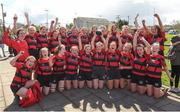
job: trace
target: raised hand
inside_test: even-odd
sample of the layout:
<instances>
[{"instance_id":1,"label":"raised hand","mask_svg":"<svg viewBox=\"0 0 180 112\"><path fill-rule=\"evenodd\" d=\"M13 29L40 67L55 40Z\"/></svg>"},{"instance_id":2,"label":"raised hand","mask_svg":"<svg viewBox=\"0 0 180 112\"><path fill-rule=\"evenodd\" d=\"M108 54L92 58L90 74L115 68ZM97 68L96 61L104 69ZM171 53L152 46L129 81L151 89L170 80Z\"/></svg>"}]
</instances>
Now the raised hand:
<instances>
[{"instance_id":1,"label":"raised hand","mask_svg":"<svg viewBox=\"0 0 180 112\"><path fill-rule=\"evenodd\" d=\"M53 20L52 19L51 24L54 24L55 21Z\"/></svg>"},{"instance_id":2,"label":"raised hand","mask_svg":"<svg viewBox=\"0 0 180 112\"><path fill-rule=\"evenodd\" d=\"M136 20L139 16L139 15L138 12L135 18Z\"/></svg>"},{"instance_id":3,"label":"raised hand","mask_svg":"<svg viewBox=\"0 0 180 112\"><path fill-rule=\"evenodd\" d=\"M27 18L29 18L29 16L27 12L24 12L24 16Z\"/></svg>"},{"instance_id":4,"label":"raised hand","mask_svg":"<svg viewBox=\"0 0 180 112\"><path fill-rule=\"evenodd\" d=\"M18 53L21 57L24 53L24 51L21 51Z\"/></svg>"},{"instance_id":5,"label":"raised hand","mask_svg":"<svg viewBox=\"0 0 180 112\"><path fill-rule=\"evenodd\" d=\"M156 13L155 12L154 17L158 18L160 16Z\"/></svg>"},{"instance_id":6,"label":"raised hand","mask_svg":"<svg viewBox=\"0 0 180 112\"><path fill-rule=\"evenodd\" d=\"M58 17L56 17L55 19L56 23L58 21Z\"/></svg>"},{"instance_id":7,"label":"raised hand","mask_svg":"<svg viewBox=\"0 0 180 112\"><path fill-rule=\"evenodd\" d=\"M145 24L145 20L142 20L142 24Z\"/></svg>"},{"instance_id":8,"label":"raised hand","mask_svg":"<svg viewBox=\"0 0 180 112\"><path fill-rule=\"evenodd\" d=\"M16 22L18 18L16 14L14 14L13 20Z\"/></svg>"}]
</instances>

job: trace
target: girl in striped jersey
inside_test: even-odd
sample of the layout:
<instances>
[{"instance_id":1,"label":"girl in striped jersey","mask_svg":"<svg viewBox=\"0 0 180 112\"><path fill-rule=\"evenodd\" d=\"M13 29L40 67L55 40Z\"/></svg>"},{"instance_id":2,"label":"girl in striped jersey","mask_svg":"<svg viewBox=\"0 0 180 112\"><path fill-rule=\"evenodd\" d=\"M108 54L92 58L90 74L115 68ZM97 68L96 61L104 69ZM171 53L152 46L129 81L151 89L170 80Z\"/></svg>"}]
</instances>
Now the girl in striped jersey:
<instances>
[{"instance_id":1,"label":"girl in striped jersey","mask_svg":"<svg viewBox=\"0 0 180 112\"><path fill-rule=\"evenodd\" d=\"M145 37L140 37L139 32L140 34L140 30L139 30L135 33L133 41L133 48L135 56L133 63L132 75L131 86L131 91L134 92L138 91L138 93L143 94L146 92L146 71L145 73L146 69L147 61L150 51L149 53L146 49L147 52L146 53L144 48L145 46L142 44L137 44L139 40L143 41L147 48L148 47L150 47L150 44L143 38ZM140 39L138 39L139 37Z\"/></svg>"},{"instance_id":2,"label":"girl in striped jersey","mask_svg":"<svg viewBox=\"0 0 180 112\"><path fill-rule=\"evenodd\" d=\"M93 57L91 50L91 45L89 44L85 44L83 48L81 41L81 36L79 36L79 44L80 54L79 73L78 80L79 78L79 88L83 88L84 86L85 81L87 82L87 86L90 88L92 88L92 62L93 64L92 55Z\"/></svg>"},{"instance_id":3,"label":"girl in striped jersey","mask_svg":"<svg viewBox=\"0 0 180 112\"><path fill-rule=\"evenodd\" d=\"M40 28L40 32L36 37L37 42L37 46L38 52L39 52L41 48L46 47L48 48L48 44L47 33L47 28L45 26L41 26Z\"/></svg>"},{"instance_id":4,"label":"girl in striped jersey","mask_svg":"<svg viewBox=\"0 0 180 112\"><path fill-rule=\"evenodd\" d=\"M152 42L149 44L153 44L154 42L158 42L160 45L159 54L163 56L164 56L164 42L166 41L164 27L161 20L159 15L158 14L154 14L154 17L158 20L158 24L160 25L154 25L151 29L151 31L148 31L148 29L145 24L145 20L143 20L143 26L147 34L150 36L151 40L150 42Z\"/></svg>"},{"instance_id":5,"label":"girl in striped jersey","mask_svg":"<svg viewBox=\"0 0 180 112\"><path fill-rule=\"evenodd\" d=\"M122 77L120 80L120 87L123 88L125 87L125 81L127 81L128 90L129 88L130 90L130 86L131 76L132 76L131 73L132 68L133 60L134 59L132 53L131 54L132 44L130 43L125 43L122 50L120 54L120 73Z\"/></svg>"},{"instance_id":6,"label":"girl in striped jersey","mask_svg":"<svg viewBox=\"0 0 180 112\"><path fill-rule=\"evenodd\" d=\"M98 35L94 35L93 40L92 38L91 44L93 52L93 68L92 72L93 76L92 74L93 80L93 85L94 89L98 89L98 88L102 89L104 85L105 73L106 73L105 70L105 55L106 57L105 49L106 49L105 47L106 41L102 35L101 34L101 39L103 42L103 43L99 41L95 44L95 40L97 36Z\"/></svg>"},{"instance_id":7,"label":"girl in striped jersey","mask_svg":"<svg viewBox=\"0 0 180 112\"><path fill-rule=\"evenodd\" d=\"M118 49L117 46L118 48L117 43L115 40L110 42L110 44L107 43L109 43L109 39L112 37L108 35L106 42L106 46L107 44L106 48L108 48L108 50L106 54L106 58L107 64L106 62L108 77L107 85L109 89L113 89L113 87L115 88L119 88L119 79L121 78L119 69L120 53L120 49L122 45L120 37L117 34L116 37L118 38L119 44L118 43L119 47Z\"/></svg>"},{"instance_id":8,"label":"girl in striped jersey","mask_svg":"<svg viewBox=\"0 0 180 112\"><path fill-rule=\"evenodd\" d=\"M59 43L60 38L58 37L59 33L59 31L58 30L55 30L49 33L51 34L49 35L50 37L48 41L48 47L50 51L51 54L53 54L55 50L55 49L59 44Z\"/></svg>"},{"instance_id":9,"label":"girl in striped jersey","mask_svg":"<svg viewBox=\"0 0 180 112\"><path fill-rule=\"evenodd\" d=\"M67 36L65 27L60 27L59 30L59 36L61 44L65 45L67 51L67 43L68 45L67 40Z\"/></svg>"},{"instance_id":10,"label":"girl in striped jersey","mask_svg":"<svg viewBox=\"0 0 180 112\"><path fill-rule=\"evenodd\" d=\"M25 39L28 45L29 56L30 55L32 55L37 58L38 57L37 44L36 35L35 31L36 33L36 28L34 26L30 26L29 28L28 26L28 35L25 36Z\"/></svg>"},{"instance_id":11,"label":"girl in striped jersey","mask_svg":"<svg viewBox=\"0 0 180 112\"><path fill-rule=\"evenodd\" d=\"M54 53L55 54L51 57L50 57L49 61L50 65L53 69L52 73L51 88L51 92L55 92L57 83L58 85L58 89L61 93L64 89L64 84L65 76L66 60L66 56L65 54L66 50L64 45L60 45L56 47Z\"/></svg>"},{"instance_id":12,"label":"girl in striped jersey","mask_svg":"<svg viewBox=\"0 0 180 112\"><path fill-rule=\"evenodd\" d=\"M163 67L166 73L172 82L173 80L173 78L171 76L169 71L167 67L163 56L159 54L160 46L160 44L158 43L153 43L151 47L151 54L149 59L147 63L146 73L147 75L147 92L148 96L152 96L152 94L155 98L159 98L163 96L164 96L167 91L162 91L161 88L162 84L161 81L162 69Z\"/></svg>"},{"instance_id":13,"label":"girl in striped jersey","mask_svg":"<svg viewBox=\"0 0 180 112\"><path fill-rule=\"evenodd\" d=\"M73 28L72 26L71 33L68 37L67 39L68 43L68 51L70 51L71 47L74 46L78 46L79 42L78 44L78 29L74 26Z\"/></svg>"},{"instance_id":14,"label":"girl in striped jersey","mask_svg":"<svg viewBox=\"0 0 180 112\"><path fill-rule=\"evenodd\" d=\"M40 56L39 57L37 64L36 70L37 80L39 81L42 88L44 94L47 95L49 94L50 88L50 83L52 76L51 65L50 67L49 60L49 52L47 48L42 48L39 53Z\"/></svg>"},{"instance_id":15,"label":"girl in striped jersey","mask_svg":"<svg viewBox=\"0 0 180 112\"><path fill-rule=\"evenodd\" d=\"M78 53L79 51L78 46L72 46L70 49L70 53L67 53L66 58L66 69L65 74L66 72L66 87L68 90L72 88L71 87L73 86L73 88L78 88L78 79L77 81L78 77L78 73L77 75L78 71L79 63L79 58ZM72 85L71 84L72 82Z\"/></svg>"},{"instance_id":16,"label":"girl in striped jersey","mask_svg":"<svg viewBox=\"0 0 180 112\"><path fill-rule=\"evenodd\" d=\"M81 38L82 45L82 49L83 48L85 44L90 44L90 40L91 40L89 35L88 34L88 29L86 27L82 27L80 30L80 34L79 34Z\"/></svg>"},{"instance_id":17,"label":"girl in striped jersey","mask_svg":"<svg viewBox=\"0 0 180 112\"><path fill-rule=\"evenodd\" d=\"M119 36L117 29L117 27L114 23L111 27L111 32L107 32L111 34L110 36L109 34L110 38L108 40L108 44L112 42L113 41L117 42L115 43L118 44L118 40L117 33Z\"/></svg>"},{"instance_id":18,"label":"girl in striped jersey","mask_svg":"<svg viewBox=\"0 0 180 112\"><path fill-rule=\"evenodd\" d=\"M32 80L32 72L36 61L35 57L31 56L27 57L27 58L24 63L20 62L17 62L18 58L23 55L23 53L25 52L21 51L16 55L16 57L10 61L10 64L14 67L16 67L16 72L10 87L12 91L15 96L16 99L17 97L19 101L19 97L23 97L21 98L27 97L27 96L26 92L27 94L28 88L30 88L35 82L35 80Z\"/></svg>"}]
</instances>

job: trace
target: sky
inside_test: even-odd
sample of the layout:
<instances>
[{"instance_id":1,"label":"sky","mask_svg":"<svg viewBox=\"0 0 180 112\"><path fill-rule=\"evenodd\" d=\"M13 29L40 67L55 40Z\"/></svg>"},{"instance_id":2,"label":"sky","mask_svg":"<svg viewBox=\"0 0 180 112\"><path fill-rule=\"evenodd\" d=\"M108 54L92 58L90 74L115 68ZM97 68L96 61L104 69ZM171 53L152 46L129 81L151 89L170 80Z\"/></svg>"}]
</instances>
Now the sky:
<instances>
[{"instance_id":1,"label":"sky","mask_svg":"<svg viewBox=\"0 0 180 112\"><path fill-rule=\"evenodd\" d=\"M109 20L110 21L115 21L118 15L121 19L125 19L127 20L129 15L130 24L133 24L134 18L137 13L139 13L139 22L143 19L145 19L148 25L151 25L158 22L153 20L155 20L153 16L154 12L159 14L164 24L172 24L173 19L174 20L180 20L180 1L178 0L1 0L0 3L3 3L4 7L4 12L8 13L6 19L5 17L6 23L7 24L12 24L12 22L14 14L18 14L18 22L23 23L25 23L24 12L28 12L29 14L31 23L36 24L45 24L47 20L47 14L48 16L48 22L49 22L57 17L58 17L61 24L63 26L67 23L71 23L75 17L86 17L105 18ZM0 19L2 18L2 14L0 14Z\"/></svg>"}]
</instances>

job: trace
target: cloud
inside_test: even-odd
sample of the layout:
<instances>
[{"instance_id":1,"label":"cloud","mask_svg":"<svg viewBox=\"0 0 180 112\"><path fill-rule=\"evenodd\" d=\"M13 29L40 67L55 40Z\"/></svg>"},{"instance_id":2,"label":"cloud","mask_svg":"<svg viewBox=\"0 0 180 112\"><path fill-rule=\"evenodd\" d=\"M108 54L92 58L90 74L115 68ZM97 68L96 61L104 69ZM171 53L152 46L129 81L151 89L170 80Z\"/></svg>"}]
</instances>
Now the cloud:
<instances>
[{"instance_id":1,"label":"cloud","mask_svg":"<svg viewBox=\"0 0 180 112\"><path fill-rule=\"evenodd\" d=\"M177 0L170 0L172 1L166 0L62 0L50 0L52 1L46 0L2 0L2 3L4 3L4 8L7 13L6 21L8 24L12 24L12 19L15 12L18 16L18 21L22 23L25 23L25 21L23 13L26 11L29 13L32 23L37 24L42 24L46 22L46 16L47 12L44 10L48 9L48 16L49 22L56 17L58 17L60 23L64 24L72 22L73 18L78 16L89 17L102 17L106 18L110 20L115 20L118 14L123 19L127 19L128 15L130 18L131 25L133 23L133 19L138 12L140 16L139 20L146 19L148 24L153 24L153 18L154 8L157 13L159 13L163 21L163 23L167 23L165 24L171 23L171 21L180 19L180 14L179 16L180 8L180 2Z\"/></svg>"}]
</instances>

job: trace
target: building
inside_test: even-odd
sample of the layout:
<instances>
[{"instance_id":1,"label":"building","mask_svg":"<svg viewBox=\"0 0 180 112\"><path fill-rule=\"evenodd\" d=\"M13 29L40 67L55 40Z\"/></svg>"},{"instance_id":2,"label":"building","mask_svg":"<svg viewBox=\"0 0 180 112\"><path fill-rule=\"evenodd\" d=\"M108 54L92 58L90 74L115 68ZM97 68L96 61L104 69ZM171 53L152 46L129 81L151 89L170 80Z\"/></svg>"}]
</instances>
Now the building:
<instances>
[{"instance_id":1,"label":"building","mask_svg":"<svg viewBox=\"0 0 180 112\"><path fill-rule=\"evenodd\" d=\"M78 28L85 27L90 28L94 25L100 26L101 25L105 25L106 26L110 23L107 19L103 18L94 18L82 17L78 17L74 19L76 20L75 23Z\"/></svg>"}]
</instances>

